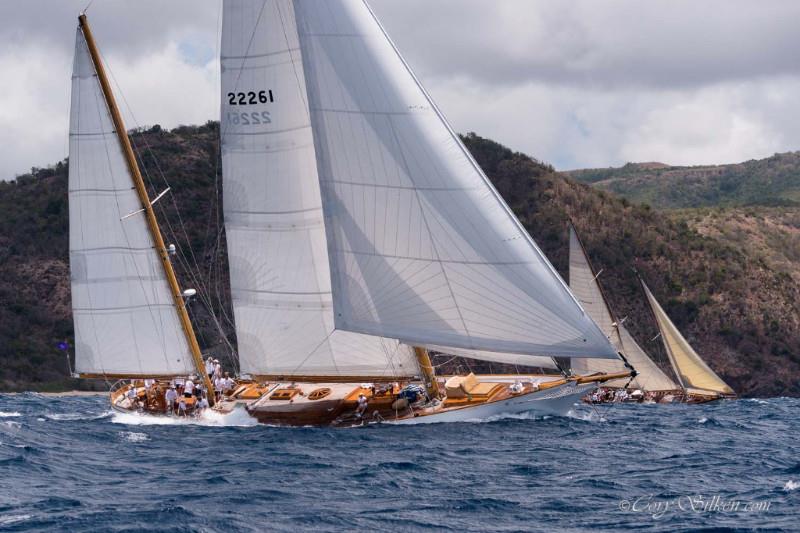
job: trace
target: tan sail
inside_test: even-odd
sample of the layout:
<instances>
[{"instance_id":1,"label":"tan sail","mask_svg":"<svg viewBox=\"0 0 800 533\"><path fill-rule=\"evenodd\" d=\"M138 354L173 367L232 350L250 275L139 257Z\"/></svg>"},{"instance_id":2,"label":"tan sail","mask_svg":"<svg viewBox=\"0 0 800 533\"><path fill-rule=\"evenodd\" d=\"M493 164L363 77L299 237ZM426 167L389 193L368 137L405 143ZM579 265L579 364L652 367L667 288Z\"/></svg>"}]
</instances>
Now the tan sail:
<instances>
[{"instance_id":1,"label":"tan sail","mask_svg":"<svg viewBox=\"0 0 800 533\"><path fill-rule=\"evenodd\" d=\"M684 389L699 389L699 392L710 392L728 395L736 394L732 388L723 381L700 357L682 335L666 314L645 283L641 282L657 321L664 345L679 381Z\"/></svg>"}]
</instances>

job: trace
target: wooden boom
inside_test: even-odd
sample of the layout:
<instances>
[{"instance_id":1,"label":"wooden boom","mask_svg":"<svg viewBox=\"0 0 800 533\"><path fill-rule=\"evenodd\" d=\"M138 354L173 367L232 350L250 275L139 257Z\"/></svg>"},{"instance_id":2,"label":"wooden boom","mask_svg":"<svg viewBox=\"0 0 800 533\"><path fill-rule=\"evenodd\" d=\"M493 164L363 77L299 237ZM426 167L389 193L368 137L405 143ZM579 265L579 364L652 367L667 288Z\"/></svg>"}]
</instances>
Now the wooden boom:
<instances>
[{"instance_id":1,"label":"wooden boom","mask_svg":"<svg viewBox=\"0 0 800 533\"><path fill-rule=\"evenodd\" d=\"M101 58L85 14L80 14L79 24L85 38L114 126L124 156L143 209L153 241L158 252L180 321L196 367L205 384L209 403L213 406L215 398L213 386L205 370L201 352L165 244L134 153L123 121L107 78Z\"/></svg>"}]
</instances>

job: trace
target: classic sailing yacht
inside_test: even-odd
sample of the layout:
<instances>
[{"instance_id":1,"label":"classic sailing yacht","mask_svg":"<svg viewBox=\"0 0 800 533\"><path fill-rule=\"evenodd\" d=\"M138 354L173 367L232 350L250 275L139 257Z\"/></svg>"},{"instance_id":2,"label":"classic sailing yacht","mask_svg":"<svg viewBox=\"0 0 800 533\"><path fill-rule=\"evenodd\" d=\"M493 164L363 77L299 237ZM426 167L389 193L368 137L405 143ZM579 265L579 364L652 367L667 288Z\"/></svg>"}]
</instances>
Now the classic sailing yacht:
<instances>
[{"instance_id":1,"label":"classic sailing yacht","mask_svg":"<svg viewBox=\"0 0 800 533\"><path fill-rule=\"evenodd\" d=\"M204 370L200 351L175 274L125 128L85 15L81 14L77 31L72 80L69 156L69 194L71 298L75 333L76 373L83 378L165 378L197 372L205 378L207 390L213 390Z\"/></svg>"},{"instance_id":2,"label":"classic sailing yacht","mask_svg":"<svg viewBox=\"0 0 800 533\"><path fill-rule=\"evenodd\" d=\"M524 412L563 414L595 383L630 376L630 370L587 377L535 376L436 376L427 348L473 357L551 367L553 357L618 359L616 349L583 309L460 142L362 0L225 0L222 39L222 137L224 204L232 293L241 368L250 377L218 403L224 413L241 406L263 423L355 426L369 420L402 423L445 422ZM164 243L86 21L82 15L76 47L70 154L71 250L78 370L84 375L135 378L206 374ZM140 385L136 381L111 394L115 408L136 408L126 397Z\"/></svg>"},{"instance_id":3,"label":"classic sailing yacht","mask_svg":"<svg viewBox=\"0 0 800 533\"><path fill-rule=\"evenodd\" d=\"M644 281L640 279L643 288L655 317L663 343L673 369L684 392L685 400L689 402L698 403L719 399L734 398L736 394L733 389L718 376L700 357L669 318L655 298Z\"/></svg>"},{"instance_id":4,"label":"classic sailing yacht","mask_svg":"<svg viewBox=\"0 0 800 533\"><path fill-rule=\"evenodd\" d=\"M681 388L661 370L658 366L644 351L621 322L612 312L598 279L600 273L596 273L592 267L585 249L573 224L569 223L569 283L572 291L589 314L617 348L637 371L637 375L632 379L614 380L604 384L605 388L617 389L622 388L647 392L653 400L660 401L666 398L674 398ZM621 360L573 359L571 363L572 371L581 374L617 372L625 369Z\"/></svg>"},{"instance_id":5,"label":"classic sailing yacht","mask_svg":"<svg viewBox=\"0 0 800 533\"><path fill-rule=\"evenodd\" d=\"M585 249L574 227L570 223L569 274L570 288L584 308L638 373L634 378L608 381L603 385L604 389L623 389L643 391L651 400L660 402L681 401L698 403L735 395L732 389L719 378L700 358L668 318L643 281L642 285L652 308L673 369L678 378L679 384L666 375L639 345L621 322L613 314L598 279L599 275L592 267ZM572 359L571 364L572 371L584 375L619 372L625 368L621 360L587 359Z\"/></svg>"}]
</instances>

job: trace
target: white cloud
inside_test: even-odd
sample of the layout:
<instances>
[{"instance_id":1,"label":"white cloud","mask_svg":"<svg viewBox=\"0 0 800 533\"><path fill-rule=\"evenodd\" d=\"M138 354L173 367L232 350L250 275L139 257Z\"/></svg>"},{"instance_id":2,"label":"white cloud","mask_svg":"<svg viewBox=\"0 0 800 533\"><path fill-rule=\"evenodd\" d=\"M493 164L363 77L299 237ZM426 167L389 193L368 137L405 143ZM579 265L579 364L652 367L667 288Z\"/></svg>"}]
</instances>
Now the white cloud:
<instances>
[{"instance_id":1,"label":"white cloud","mask_svg":"<svg viewBox=\"0 0 800 533\"><path fill-rule=\"evenodd\" d=\"M800 16L800 3L793 0L750 1L746 0L577 0L566 2L539 0L371 0L371 4L402 52L457 130L478 132L562 168L617 165L627 161L658 160L676 165L739 161L800 148L800 63L795 58L800 38L795 26ZM139 123L171 127L216 118L218 81L215 58L221 0L96 0L90 12L95 34ZM88 0L4 0L0 5L0 71L8 82L0 85L0 180L66 156L69 77L76 16Z\"/></svg>"}]
</instances>

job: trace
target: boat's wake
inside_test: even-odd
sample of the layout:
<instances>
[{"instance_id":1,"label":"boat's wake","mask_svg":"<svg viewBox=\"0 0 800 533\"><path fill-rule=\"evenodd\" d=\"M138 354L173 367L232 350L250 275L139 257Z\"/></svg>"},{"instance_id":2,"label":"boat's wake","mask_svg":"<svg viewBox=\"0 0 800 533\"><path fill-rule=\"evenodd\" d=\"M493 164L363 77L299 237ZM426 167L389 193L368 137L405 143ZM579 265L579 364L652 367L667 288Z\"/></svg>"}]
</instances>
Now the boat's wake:
<instances>
[{"instance_id":1,"label":"boat's wake","mask_svg":"<svg viewBox=\"0 0 800 533\"><path fill-rule=\"evenodd\" d=\"M141 413L124 413L115 411L111 411L111 419L112 423L128 425L192 425L218 427L247 427L259 425L257 420L252 417L243 409L236 409L226 414L211 410L207 410L198 417L184 417L153 415Z\"/></svg>"}]
</instances>

